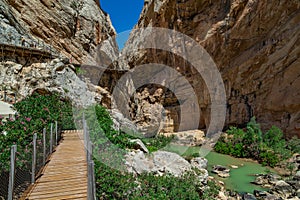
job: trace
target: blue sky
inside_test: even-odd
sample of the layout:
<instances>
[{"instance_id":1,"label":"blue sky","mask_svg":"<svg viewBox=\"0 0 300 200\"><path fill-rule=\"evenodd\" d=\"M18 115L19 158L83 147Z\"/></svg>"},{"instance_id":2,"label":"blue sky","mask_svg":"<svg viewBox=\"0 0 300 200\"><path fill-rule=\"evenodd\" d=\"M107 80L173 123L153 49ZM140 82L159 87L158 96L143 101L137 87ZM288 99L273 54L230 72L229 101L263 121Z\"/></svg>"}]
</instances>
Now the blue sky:
<instances>
[{"instance_id":1,"label":"blue sky","mask_svg":"<svg viewBox=\"0 0 300 200\"><path fill-rule=\"evenodd\" d=\"M130 33L130 31L138 21L141 12L143 7L144 1L144 0L111 0L100 0L100 4L102 9L109 14L113 25L115 29L118 34L116 38L117 44L118 42L119 50L123 48L125 43L127 40Z\"/></svg>"},{"instance_id":2,"label":"blue sky","mask_svg":"<svg viewBox=\"0 0 300 200\"><path fill-rule=\"evenodd\" d=\"M132 29L137 22L143 6L145 0L101 0L100 1L101 8L109 14L112 21L113 25L118 33Z\"/></svg>"}]
</instances>

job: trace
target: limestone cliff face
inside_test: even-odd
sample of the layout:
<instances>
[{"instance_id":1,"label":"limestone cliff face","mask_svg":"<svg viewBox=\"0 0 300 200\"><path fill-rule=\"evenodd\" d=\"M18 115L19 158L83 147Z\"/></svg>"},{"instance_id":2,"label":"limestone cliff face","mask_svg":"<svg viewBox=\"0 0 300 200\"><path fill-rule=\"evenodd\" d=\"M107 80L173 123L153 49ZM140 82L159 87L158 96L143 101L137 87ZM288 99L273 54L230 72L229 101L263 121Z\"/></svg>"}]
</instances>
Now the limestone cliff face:
<instances>
[{"instance_id":1,"label":"limestone cliff face","mask_svg":"<svg viewBox=\"0 0 300 200\"><path fill-rule=\"evenodd\" d=\"M58 92L63 96L72 100L75 105L86 106L98 102L106 105L108 93L103 89L94 85L87 80L79 75L82 71L78 70L74 67L73 63L96 65L104 65L111 62L110 59L116 57L117 48L114 39L105 40L115 35L115 31L111 24L109 17L100 7L98 0L76 0L72 1L62 0L0 0L0 42L1 46L0 61L0 98L2 101L5 92L8 102L14 102L14 95L19 100L29 95L33 92L46 93ZM35 54L31 52L40 50L43 52L52 52L53 56L43 56L43 54ZM33 46L33 51L27 48ZM7 48L12 44L12 49Z\"/></svg>"},{"instance_id":2,"label":"limestone cliff face","mask_svg":"<svg viewBox=\"0 0 300 200\"><path fill-rule=\"evenodd\" d=\"M115 31L111 24L110 18L100 7L96 0L34 0L0 0L0 16L2 40L6 39L11 41L20 40L21 35L25 37L27 41L34 41L45 42L45 44L53 47L60 53L70 59L72 62L84 64L102 64L100 58L102 54L100 43L109 37L115 35ZM114 57L116 50L116 45L112 42L108 46L106 43L106 47L112 55L108 55Z\"/></svg>"},{"instance_id":3,"label":"limestone cliff face","mask_svg":"<svg viewBox=\"0 0 300 200\"><path fill-rule=\"evenodd\" d=\"M227 108L226 125L241 125L247 122L252 116L256 116L258 122L262 124L262 128L270 128L272 124L281 127L289 136L296 135L300 136L300 64L299 60L300 52L300 2L292 0L273 1L261 0L222 0L218 1L204 0L199 1L189 0L153 0L147 1L136 28L140 28L152 26L174 29L191 37L204 47L214 60L222 76L226 88ZM205 87L202 81L195 81L199 78L190 70L183 70L184 61L178 58L174 60L171 54L152 50L128 58L131 67L144 63L159 62L172 66L185 75L191 84L200 91L205 91ZM206 128L210 119L209 108L209 95L202 92L197 92L202 113L199 128Z\"/></svg>"},{"instance_id":4,"label":"limestone cliff face","mask_svg":"<svg viewBox=\"0 0 300 200\"><path fill-rule=\"evenodd\" d=\"M55 59L49 62L33 63L26 66L10 61L0 62L0 83L2 87L4 86L7 93L7 101L14 102L14 92L16 92L16 99L17 101L35 92L42 94L46 94L55 92L60 94L64 97L66 97L72 101L74 105L86 106L97 102L95 100L101 101L102 97L98 91L98 88L81 80L76 74L74 66L64 63L63 60ZM0 96L3 96L3 87L0 91Z\"/></svg>"}]
</instances>

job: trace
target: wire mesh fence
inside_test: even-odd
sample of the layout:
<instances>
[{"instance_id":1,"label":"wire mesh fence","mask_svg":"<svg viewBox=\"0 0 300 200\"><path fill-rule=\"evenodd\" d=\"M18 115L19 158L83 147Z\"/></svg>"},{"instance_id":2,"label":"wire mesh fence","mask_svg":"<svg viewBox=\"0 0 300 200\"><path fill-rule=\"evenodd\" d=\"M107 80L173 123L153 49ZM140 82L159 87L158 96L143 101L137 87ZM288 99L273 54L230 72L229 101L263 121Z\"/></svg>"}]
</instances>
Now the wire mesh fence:
<instances>
[{"instance_id":1,"label":"wire mesh fence","mask_svg":"<svg viewBox=\"0 0 300 200\"><path fill-rule=\"evenodd\" d=\"M1 179L0 184L1 182L0 187L0 200L4 199L6 200L8 196L7 197L8 193L9 177L9 170L5 167L4 163L0 163L0 181ZM8 149L1 149L1 153L0 156L4 156L2 155L10 151L9 147Z\"/></svg>"},{"instance_id":2,"label":"wire mesh fence","mask_svg":"<svg viewBox=\"0 0 300 200\"><path fill-rule=\"evenodd\" d=\"M11 200L14 199L19 199L26 194L25 192L31 184L32 184L40 177L42 170L55 147L59 142L61 138L61 129L59 124L56 122L45 127L42 133L37 133L33 135L32 142L28 145L23 146L19 144L14 145L9 149L5 149L0 152L0 155L10 153L10 160L7 160L6 163L1 163L0 168L0 200L5 199Z\"/></svg>"}]
</instances>

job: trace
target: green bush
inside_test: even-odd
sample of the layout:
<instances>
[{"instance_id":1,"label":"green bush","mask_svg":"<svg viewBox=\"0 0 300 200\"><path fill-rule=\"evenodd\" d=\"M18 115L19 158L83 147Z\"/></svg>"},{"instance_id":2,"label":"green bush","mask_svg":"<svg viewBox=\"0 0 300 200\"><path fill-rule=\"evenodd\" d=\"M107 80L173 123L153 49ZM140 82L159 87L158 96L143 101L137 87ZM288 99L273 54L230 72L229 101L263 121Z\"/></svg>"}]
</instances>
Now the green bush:
<instances>
[{"instance_id":1,"label":"green bush","mask_svg":"<svg viewBox=\"0 0 300 200\"><path fill-rule=\"evenodd\" d=\"M273 167L280 161L288 158L295 152L299 151L300 140L296 138L287 142L286 141L283 136L283 132L277 127L273 126L268 131L263 134L258 123L257 124L253 117L247 125L245 129L236 128L231 126L226 135L222 135L219 140L214 147L215 151L220 153L227 154L237 157L242 157L253 158L257 160L263 164Z\"/></svg>"},{"instance_id":2,"label":"green bush","mask_svg":"<svg viewBox=\"0 0 300 200\"><path fill-rule=\"evenodd\" d=\"M0 169L8 170L10 153L10 147L15 144L18 150L17 157L18 158L16 163L18 167L29 169L31 164L30 162L31 158L32 143L33 135L37 132L37 142L41 143L43 128L47 128L48 132L50 129L50 123L57 121L60 127L74 129L74 124L72 116L72 110L71 103L55 94L49 95L44 95L34 94L13 105L19 114L13 119L4 120L0 116Z\"/></svg>"},{"instance_id":3,"label":"green bush","mask_svg":"<svg viewBox=\"0 0 300 200\"><path fill-rule=\"evenodd\" d=\"M295 136L291 138L287 143L287 147L291 152L300 154L300 138L297 138L297 136Z\"/></svg>"},{"instance_id":4,"label":"green bush","mask_svg":"<svg viewBox=\"0 0 300 200\"><path fill-rule=\"evenodd\" d=\"M35 93L19 102L14 105L20 116L30 117L36 124L36 130L41 130L45 124L53 123L57 120L60 125L61 124L63 129L74 129L75 125L73 119L72 106L70 101L62 98L57 94L42 95Z\"/></svg>"},{"instance_id":5,"label":"green bush","mask_svg":"<svg viewBox=\"0 0 300 200\"><path fill-rule=\"evenodd\" d=\"M221 186L216 185L216 183L212 181L208 181L207 184L208 188L202 192L201 199L208 200L215 200L217 196L218 195L221 188L219 187Z\"/></svg>"},{"instance_id":6,"label":"green bush","mask_svg":"<svg viewBox=\"0 0 300 200\"><path fill-rule=\"evenodd\" d=\"M272 149L268 149L266 148L262 150L261 151L259 155L259 159L260 163L262 163L263 165L272 166L270 167L275 167L275 166L280 160L279 155L275 153Z\"/></svg>"},{"instance_id":7,"label":"green bush","mask_svg":"<svg viewBox=\"0 0 300 200\"><path fill-rule=\"evenodd\" d=\"M146 200L151 199L215 199L220 189L214 182L208 182L208 187L204 188L199 181L197 174L192 172L188 172L181 177L177 177L170 175L159 176L149 173L145 173L135 177L133 174L126 172L121 172L118 170L113 169L98 161L96 161L96 174L97 194L97 198L102 199L137 199L135 200L144 199Z\"/></svg>"},{"instance_id":8,"label":"green bush","mask_svg":"<svg viewBox=\"0 0 300 200\"><path fill-rule=\"evenodd\" d=\"M171 141L174 137L172 136L168 137L161 135L156 136L151 138L142 138L142 141L146 146L150 152L153 152L163 148L164 147L171 142Z\"/></svg>"},{"instance_id":9,"label":"green bush","mask_svg":"<svg viewBox=\"0 0 300 200\"><path fill-rule=\"evenodd\" d=\"M223 136L221 136L219 140L216 144L215 146L215 150L220 153L232 155L236 157L243 157L247 156L245 154L243 140L245 138L246 134L242 129L239 129L235 127L230 127L230 129L226 132L228 133L228 137L227 139Z\"/></svg>"},{"instance_id":10,"label":"green bush","mask_svg":"<svg viewBox=\"0 0 300 200\"><path fill-rule=\"evenodd\" d=\"M108 141L122 149L129 149L133 148L133 143L129 140L137 138L133 136L124 132L120 132L113 129L113 122L107 110L103 107L99 105L94 106L88 109L90 111L85 111L85 114L87 117L88 124L92 133L94 137L94 143L98 144L102 144L108 142ZM156 151L166 146L174 137L156 136L151 138L143 138L141 139L146 146L150 152ZM96 114L96 119L93 118L93 112L97 113ZM104 137L98 137L102 135ZM99 142L95 142L96 139Z\"/></svg>"},{"instance_id":11,"label":"green bush","mask_svg":"<svg viewBox=\"0 0 300 200\"><path fill-rule=\"evenodd\" d=\"M131 148L131 144L128 140L135 138L125 133L120 133L113 129L113 123L106 109L98 105L93 108L90 108L85 111L85 117L89 126L90 134L95 146L95 152L101 151L99 156L97 153L94 154L96 183L97 187L97 198L102 199L203 199L202 196L209 195L210 199L214 199L217 194L217 186L208 187L207 189L201 190L202 185L200 183L197 174L191 172L187 173L181 177L176 177L171 175L159 176L149 173L135 176L131 173L126 172L126 170L120 170L119 166L122 165L123 159L122 157L126 152L119 149L120 148L126 149ZM169 143L172 138L158 136L153 138L148 138L142 139L145 144L150 151L155 151L165 146ZM94 111L96 114L96 120L93 116ZM117 154L114 152L119 151Z\"/></svg>"}]
</instances>

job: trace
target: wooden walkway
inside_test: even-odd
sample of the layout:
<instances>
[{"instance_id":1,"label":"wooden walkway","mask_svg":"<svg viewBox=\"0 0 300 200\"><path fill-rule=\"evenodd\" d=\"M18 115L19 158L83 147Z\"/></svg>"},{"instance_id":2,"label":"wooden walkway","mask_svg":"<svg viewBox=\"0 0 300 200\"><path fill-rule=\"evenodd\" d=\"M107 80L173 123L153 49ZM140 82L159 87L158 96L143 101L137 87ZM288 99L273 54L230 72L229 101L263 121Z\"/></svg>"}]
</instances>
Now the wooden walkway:
<instances>
[{"instance_id":1,"label":"wooden walkway","mask_svg":"<svg viewBox=\"0 0 300 200\"><path fill-rule=\"evenodd\" d=\"M47 50L47 49L36 48L32 47L20 46L12 44L6 44L0 43L0 54L1 56L5 56L7 53L10 54L15 54L21 56L40 56L46 58L54 58L58 57L51 49Z\"/></svg>"},{"instance_id":2,"label":"wooden walkway","mask_svg":"<svg viewBox=\"0 0 300 200\"><path fill-rule=\"evenodd\" d=\"M45 167L42 173L43 175L36 182L32 187L27 195L26 199L30 200L39 199L55 200L66 199L87 199L87 167L86 154L84 146L83 137L83 131L65 131L63 134L63 139L56 149L56 151L51 155L49 163Z\"/></svg>"}]
</instances>

